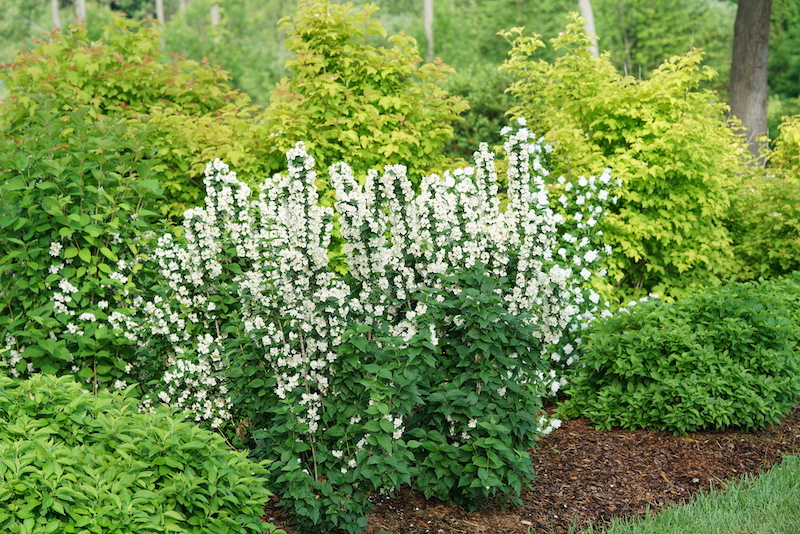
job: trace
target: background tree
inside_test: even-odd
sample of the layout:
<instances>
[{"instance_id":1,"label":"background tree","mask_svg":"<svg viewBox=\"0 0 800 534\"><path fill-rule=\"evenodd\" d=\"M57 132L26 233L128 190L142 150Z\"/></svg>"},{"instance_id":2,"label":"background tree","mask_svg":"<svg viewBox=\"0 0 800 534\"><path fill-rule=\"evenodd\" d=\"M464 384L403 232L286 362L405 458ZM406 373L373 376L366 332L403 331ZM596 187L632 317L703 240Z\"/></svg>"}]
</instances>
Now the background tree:
<instances>
[{"instance_id":1,"label":"background tree","mask_svg":"<svg viewBox=\"0 0 800 534\"><path fill-rule=\"evenodd\" d=\"M50 0L51 15L53 22L53 27L61 27L61 21L59 4L58 0Z\"/></svg>"},{"instance_id":2,"label":"background tree","mask_svg":"<svg viewBox=\"0 0 800 534\"><path fill-rule=\"evenodd\" d=\"M770 16L773 0L740 0L736 16L734 42L731 69L730 92L730 103L731 113L741 120L750 152L756 157L760 157L763 146L758 138L767 134L767 100L768 86L767 81L769 46Z\"/></svg>"},{"instance_id":3,"label":"background tree","mask_svg":"<svg viewBox=\"0 0 800 534\"><path fill-rule=\"evenodd\" d=\"M85 24L87 20L87 11L86 0L75 0L76 18L79 23Z\"/></svg>"},{"instance_id":4,"label":"background tree","mask_svg":"<svg viewBox=\"0 0 800 534\"><path fill-rule=\"evenodd\" d=\"M581 16L586 22L586 32L590 37L592 43L590 47L590 51L595 58L599 56L598 40L591 0L579 0L579 8Z\"/></svg>"},{"instance_id":5,"label":"background tree","mask_svg":"<svg viewBox=\"0 0 800 534\"><path fill-rule=\"evenodd\" d=\"M700 0L649 0L645 2L634 0L595 0L593 4L598 33L601 37L600 48L609 51L614 64L621 72L640 78L645 77L666 58L689 51L694 48L701 48L706 54L706 63L720 74L714 88L725 88L730 64L730 51L736 7L735 2Z\"/></svg>"},{"instance_id":6,"label":"background tree","mask_svg":"<svg viewBox=\"0 0 800 534\"><path fill-rule=\"evenodd\" d=\"M433 61L434 53L434 32L433 28L434 20L434 0L423 0L423 13L425 37L427 42L426 53L426 61L430 62Z\"/></svg>"}]
</instances>

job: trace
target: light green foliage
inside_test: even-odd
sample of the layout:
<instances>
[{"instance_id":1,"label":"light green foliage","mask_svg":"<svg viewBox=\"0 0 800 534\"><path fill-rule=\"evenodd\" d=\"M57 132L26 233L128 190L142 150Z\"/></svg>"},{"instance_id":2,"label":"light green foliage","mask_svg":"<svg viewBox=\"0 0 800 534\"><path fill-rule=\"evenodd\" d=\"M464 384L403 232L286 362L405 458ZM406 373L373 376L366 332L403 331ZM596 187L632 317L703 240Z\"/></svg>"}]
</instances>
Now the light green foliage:
<instances>
[{"instance_id":1,"label":"light green foliage","mask_svg":"<svg viewBox=\"0 0 800 534\"><path fill-rule=\"evenodd\" d=\"M177 58L170 62L158 51L158 35L155 30L118 17L99 41L91 41L83 27L73 26L63 33L51 33L33 49L20 52L10 68L1 72L10 94L0 110L0 121L11 136L25 132L31 113L40 108L59 113L82 107L88 107L87 120L93 121L102 118L129 119L131 132L146 132L146 145L157 150L161 161L156 167L169 201L161 211L176 214L201 199L202 174L206 163L214 157L224 157L241 168L256 173L260 171L258 143L253 132L255 108L250 106L248 98L230 89L225 83L227 76L224 72L196 62Z\"/></svg>"},{"instance_id":2,"label":"light green foliage","mask_svg":"<svg viewBox=\"0 0 800 534\"><path fill-rule=\"evenodd\" d=\"M775 172L781 172L789 176L800 179L800 114L785 118L779 129L779 135L775 142L775 147L769 157L770 169Z\"/></svg>"},{"instance_id":3,"label":"light green foliage","mask_svg":"<svg viewBox=\"0 0 800 534\"><path fill-rule=\"evenodd\" d=\"M447 163L440 150L453 134L451 123L466 106L460 99L448 96L438 85L452 70L441 62L419 65L421 61L414 38L400 34L386 38L386 33L381 24L372 18L378 7L369 3L356 10L351 4L332 4L326 0L310 0L301 2L298 14L283 19L282 26L288 37L284 46L295 55L285 65L291 76L279 82L264 116L274 137L270 141L272 173L284 167L284 154L299 140L303 140L320 168L342 161L352 164L356 173L363 174L369 169L400 163L408 166L408 173L415 181L432 170L439 170ZM368 43L375 39L380 39L380 47Z\"/></svg>"},{"instance_id":4,"label":"light green foliage","mask_svg":"<svg viewBox=\"0 0 800 534\"><path fill-rule=\"evenodd\" d=\"M749 173L738 191L731 195L731 210L728 223L737 262L731 265L731 275L744 279L780 276L800 269L800 115L787 118L780 128L780 134L776 140L774 149L768 154L769 164L766 169L756 168Z\"/></svg>"},{"instance_id":5,"label":"light green foliage","mask_svg":"<svg viewBox=\"0 0 800 534\"><path fill-rule=\"evenodd\" d=\"M51 374L74 373L97 389L111 387L115 381L126 379L125 366L132 361L132 340L114 335L109 318L116 313L127 313L129 292L136 292L130 278L142 268L138 255L141 239L148 230L152 231L159 186L148 159L152 154L141 135L131 135L122 123L98 121L90 125L85 119L90 110L82 108L65 115L53 115L40 108L27 121L27 130L14 141L3 141L0 160L0 244L0 344L15 351L9 355L14 374L33 371ZM85 313L90 320L77 320Z\"/></svg>"},{"instance_id":6,"label":"light green foliage","mask_svg":"<svg viewBox=\"0 0 800 534\"><path fill-rule=\"evenodd\" d=\"M740 191L732 195L729 228L733 243L733 248L736 262L731 265L731 275L746 280L762 277L769 278L786 274L800 269L800 184L799 180L773 175L760 171L746 181Z\"/></svg>"},{"instance_id":7,"label":"light green foliage","mask_svg":"<svg viewBox=\"0 0 800 534\"><path fill-rule=\"evenodd\" d=\"M125 394L89 394L70 379L38 375L20 382L0 375L0 528L3 532L41 534L55 532L113 534L178 532L190 534L276 533L275 527L260 520L264 504L270 495L257 476L268 473L264 466L248 460L244 454L232 451L220 436L179 419L168 410L159 408L153 413L139 413L136 400Z\"/></svg>"},{"instance_id":8,"label":"light green foliage","mask_svg":"<svg viewBox=\"0 0 800 534\"><path fill-rule=\"evenodd\" d=\"M800 361L796 350L800 335L800 275L772 282L753 282L731 285L696 294L671 304L658 301L642 303L593 325L582 347L582 368L576 371L568 391L569 398L560 408L567 416L585 416L599 427L650 428L682 433L705 429L741 428L747 431L775 423L796 404L800 393Z\"/></svg>"},{"instance_id":9,"label":"light green foliage","mask_svg":"<svg viewBox=\"0 0 800 534\"><path fill-rule=\"evenodd\" d=\"M532 54L544 45L537 37L523 37L519 28L505 33L515 46L503 67L517 77L510 90L520 101L509 113L531 119L531 129L542 132L554 144L559 163L555 171L574 181L577 175L598 175L603 168L611 167L614 177L624 181L617 213L607 216L603 231L614 252L609 261L609 278L621 288L622 294L658 293L679 296L690 288L718 281L721 265L730 260L729 237L722 221L729 204L728 191L739 179L735 176L741 165L742 144L725 122L725 106L717 101L711 92L697 89L700 83L713 77L713 71L700 65L703 56L697 51L669 59L644 82L617 73L607 54L593 60L587 49L589 43L579 17L573 15L568 27L551 45L560 55L553 63L532 59Z\"/></svg>"}]
</instances>

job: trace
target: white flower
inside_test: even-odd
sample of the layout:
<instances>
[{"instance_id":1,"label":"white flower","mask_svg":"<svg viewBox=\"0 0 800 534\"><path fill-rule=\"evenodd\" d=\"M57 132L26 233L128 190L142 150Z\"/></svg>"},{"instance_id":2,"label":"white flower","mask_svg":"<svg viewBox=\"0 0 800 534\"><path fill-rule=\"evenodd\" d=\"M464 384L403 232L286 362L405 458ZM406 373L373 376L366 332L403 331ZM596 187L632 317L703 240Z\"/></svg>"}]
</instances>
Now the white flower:
<instances>
[{"instance_id":1,"label":"white flower","mask_svg":"<svg viewBox=\"0 0 800 534\"><path fill-rule=\"evenodd\" d=\"M55 257L59 256L63 248L62 244L58 242L51 242L49 252L51 256Z\"/></svg>"}]
</instances>

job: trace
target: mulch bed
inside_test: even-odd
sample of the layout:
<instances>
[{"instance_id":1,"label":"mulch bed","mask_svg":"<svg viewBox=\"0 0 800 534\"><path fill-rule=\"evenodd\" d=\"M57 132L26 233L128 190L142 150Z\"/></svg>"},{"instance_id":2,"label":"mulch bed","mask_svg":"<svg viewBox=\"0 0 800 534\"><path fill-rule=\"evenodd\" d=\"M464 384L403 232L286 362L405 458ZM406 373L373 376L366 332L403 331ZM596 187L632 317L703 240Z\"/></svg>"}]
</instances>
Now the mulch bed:
<instances>
[{"instance_id":1,"label":"mulch bed","mask_svg":"<svg viewBox=\"0 0 800 534\"><path fill-rule=\"evenodd\" d=\"M384 531L395 534L566 534L572 526L603 525L615 517L634 516L657 510L668 503L682 503L700 491L714 487L724 489L730 481L747 474L759 473L780 462L782 455L800 452L800 408L795 408L781 423L753 433L730 431L694 433L683 436L657 431L596 430L586 419L564 421L560 429L541 439L531 454L538 477L522 494L522 507L490 507L471 512L449 503L425 499L422 494L407 487L400 488L393 498L377 497L365 533L372 534ZM293 533L280 509L273 502L266 510L266 519Z\"/></svg>"}]
</instances>

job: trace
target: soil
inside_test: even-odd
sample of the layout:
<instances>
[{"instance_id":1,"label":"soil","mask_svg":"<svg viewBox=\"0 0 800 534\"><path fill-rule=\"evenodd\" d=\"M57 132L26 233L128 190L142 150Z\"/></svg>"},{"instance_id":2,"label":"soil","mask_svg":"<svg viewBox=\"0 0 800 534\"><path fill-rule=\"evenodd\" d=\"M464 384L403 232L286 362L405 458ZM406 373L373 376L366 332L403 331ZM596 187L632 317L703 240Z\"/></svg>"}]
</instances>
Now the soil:
<instances>
[{"instance_id":1,"label":"soil","mask_svg":"<svg viewBox=\"0 0 800 534\"><path fill-rule=\"evenodd\" d=\"M542 439L531 453L538 477L522 493L522 507L489 507L471 512L450 503L425 499L422 494L406 486L390 497L375 498L375 508L369 516L366 534L376 534L383 531L395 534L568 534L570 527L604 526L613 518L636 516L655 511L670 503L684 503L699 492L715 488L724 490L730 482L743 476L762 472L779 463L783 455L800 453L800 408L796 408L780 423L750 434L734 431L691 433L682 437L659 431L597 430L585 419L564 421L561 427ZM267 506L265 519L293 534L287 520L275 503Z\"/></svg>"}]
</instances>

